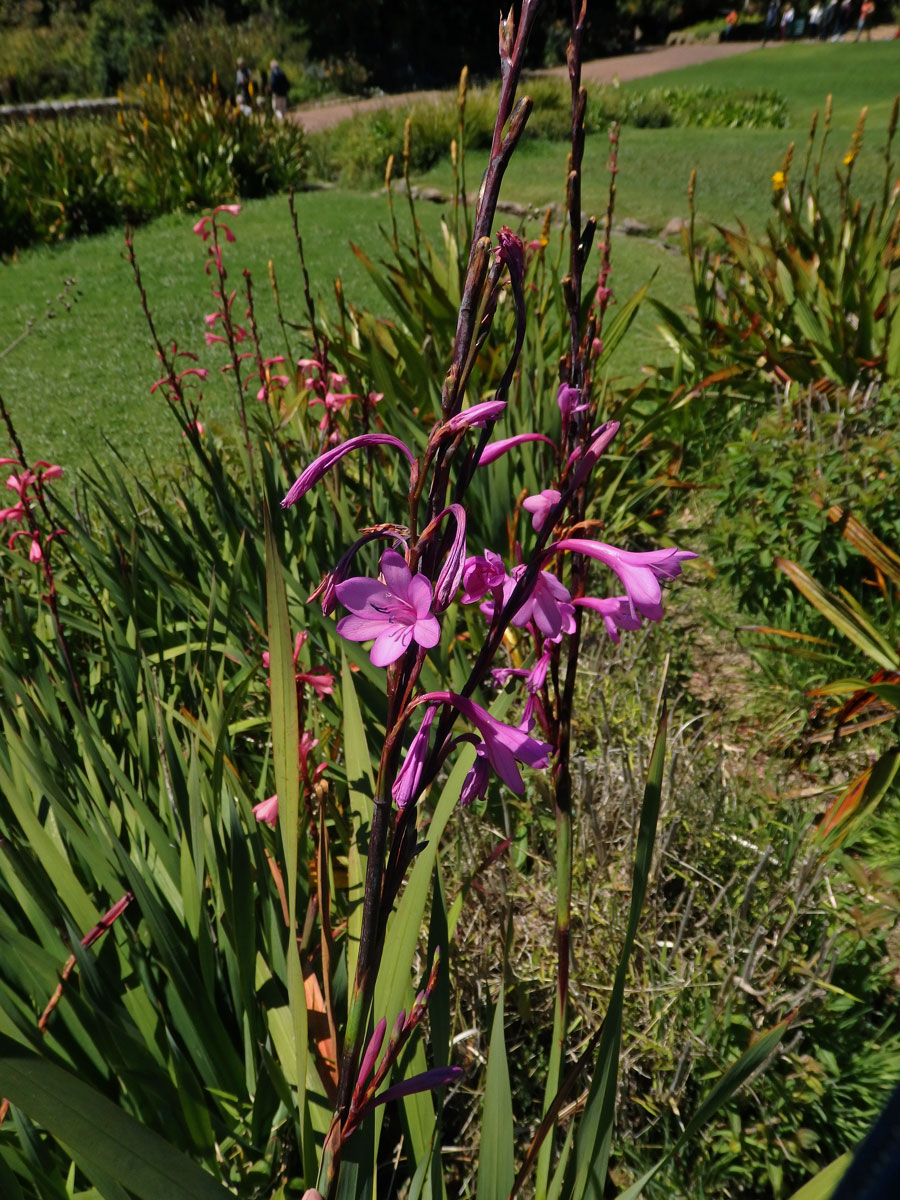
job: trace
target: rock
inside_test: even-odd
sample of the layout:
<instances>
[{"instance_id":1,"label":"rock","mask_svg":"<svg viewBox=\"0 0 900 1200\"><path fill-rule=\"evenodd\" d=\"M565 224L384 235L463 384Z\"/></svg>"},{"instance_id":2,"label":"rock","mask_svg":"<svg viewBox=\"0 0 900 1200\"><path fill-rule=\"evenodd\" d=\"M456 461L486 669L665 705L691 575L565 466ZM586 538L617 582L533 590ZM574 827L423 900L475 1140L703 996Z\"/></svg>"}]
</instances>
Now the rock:
<instances>
[{"instance_id":1,"label":"rock","mask_svg":"<svg viewBox=\"0 0 900 1200\"><path fill-rule=\"evenodd\" d=\"M629 236L646 236L650 231L650 227L646 224L632 217L626 217L622 222L620 227L621 232Z\"/></svg>"},{"instance_id":2,"label":"rock","mask_svg":"<svg viewBox=\"0 0 900 1200\"><path fill-rule=\"evenodd\" d=\"M512 201L499 200L496 206L497 210L512 215L523 217L529 216L531 211L528 206Z\"/></svg>"},{"instance_id":3,"label":"rock","mask_svg":"<svg viewBox=\"0 0 900 1200\"><path fill-rule=\"evenodd\" d=\"M679 238L685 227L685 223L682 218L675 216L666 225L663 231L663 239L674 238Z\"/></svg>"},{"instance_id":4,"label":"rock","mask_svg":"<svg viewBox=\"0 0 900 1200\"><path fill-rule=\"evenodd\" d=\"M439 189L430 187L413 187L412 192L414 198L423 201L440 204L448 201L449 197L445 196Z\"/></svg>"}]
</instances>

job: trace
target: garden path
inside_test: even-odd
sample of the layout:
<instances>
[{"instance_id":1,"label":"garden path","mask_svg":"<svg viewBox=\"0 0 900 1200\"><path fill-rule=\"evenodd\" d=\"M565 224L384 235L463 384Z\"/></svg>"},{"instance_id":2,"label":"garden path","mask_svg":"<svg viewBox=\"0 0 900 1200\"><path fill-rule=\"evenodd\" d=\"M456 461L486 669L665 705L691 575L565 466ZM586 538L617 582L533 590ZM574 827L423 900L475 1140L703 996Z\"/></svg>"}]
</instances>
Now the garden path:
<instances>
[{"instance_id":1,"label":"garden path","mask_svg":"<svg viewBox=\"0 0 900 1200\"><path fill-rule=\"evenodd\" d=\"M720 59L759 50L759 42L743 42L649 47L636 53L593 60L583 64L583 80L590 83L608 83L638 79L679 68L699 65ZM291 114L310 133L331 128L357 114L364 114L380 108L402 106L417 100L436 100L447 93L433 90L371 97L363 100L340 101L293 110ZM872 29L873 40L887 40L894 37L896 26L883 25ZM539 73L566 77L567 68L563 65ZM776 50L782 43L771 42L767 52Z\"/></svg>"}]
</instances>

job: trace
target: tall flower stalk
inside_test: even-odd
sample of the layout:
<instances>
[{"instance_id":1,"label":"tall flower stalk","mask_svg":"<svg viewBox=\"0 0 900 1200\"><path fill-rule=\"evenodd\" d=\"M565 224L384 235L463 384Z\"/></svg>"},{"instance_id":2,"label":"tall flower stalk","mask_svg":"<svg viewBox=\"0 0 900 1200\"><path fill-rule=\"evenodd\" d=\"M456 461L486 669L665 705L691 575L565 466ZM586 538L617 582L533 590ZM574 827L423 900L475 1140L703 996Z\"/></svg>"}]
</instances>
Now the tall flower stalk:
<instances>
[{"instance_id":1,"label":"tall flower stalk","mask_svg":"<svg viewBox=\"0 0 900 1200\"><path fill-rule=\"evenodd\" d=\"M586 96L580 82L580 56L586 4L573 11L573 32L568 55L572 83L573 145L569 176L570 270L564 284L570 345L561 370L558 398L562 430L558 443L539 430L493 439L493 431L508 409L526 333L525 248L519 237L505 227L493 234L498 195L506 168L525 128L532 101L515 99L527 38L539 0L524 0L517 30L511 14L500 22L501 93L490 156L478 199L454 343L441 397L441 414L419 455L390 433L370 431L331 445L304 469L281 503L290 509L334 472L346 470L348 456L382 454L409 466L406 524L374 524L344 553L316 590L326 614L345 608L335 633L353 642L371 643L371 664L385 670L386 721L373 804L355 976L350 985L335 1107L320 1163L317 1188L328 1195L336 1189L344 1145L361 1120L361 1090L369 1079L384 1027L371 1034L372 1004L391 909L417 851L418 802L457 748L474 745L475 759L461 787L460 802L466 806L484 795L493 776L520 795L526 787L520 768L552 770L558 841L557 1010L548 1104L557 1091L564 1054L568 982L572 791L568 752L584 609L598 611L612 635L660 616L659 581L678 575L690 551L667 550L635 555L584 537L589 475L619 430L614 421L595 427L597 404L591 397L590 362L597 349L604 302L580 325L582 281L595 223L580 231L580 180ZM476 474L506 454L533 453L547 443L553 447L558 473L550 486L524 503L535 527L526 553L518 546L509 565L490 548L472 555L467 544L466 494ZM454 627L457 603L478 605L486 620L485 634L460 691L423 691L419 682L429 654ZM527 699L518 724L501 722L475 699L478 689L490 681L493 664L511 624L534 653L532 667L495 669L500 680L523 676ZM515 314L515 336L493 395L465 404L476 359L488 336L504 290ZM614 571L626 594L603 598L584 595L593 559ZM356 554L376 538L392 543L381 554L378 578L350 574ZM422 1086L445 1084L450 1076L428 1076ZM608 254L599 281L606 288ZM563 562L568 565L568 586L562 581Z\"/></svg>"}]
</instances>

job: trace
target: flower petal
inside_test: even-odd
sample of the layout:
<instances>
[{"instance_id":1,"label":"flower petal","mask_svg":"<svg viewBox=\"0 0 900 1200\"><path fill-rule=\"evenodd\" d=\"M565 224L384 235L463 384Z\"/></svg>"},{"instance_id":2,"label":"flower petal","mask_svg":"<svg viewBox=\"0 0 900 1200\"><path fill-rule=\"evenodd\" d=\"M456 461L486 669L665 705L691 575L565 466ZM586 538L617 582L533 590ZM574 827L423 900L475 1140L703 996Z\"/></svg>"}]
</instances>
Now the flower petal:
<instances>
[{"instance_id":1,"label":"flower petal","mask_svg":"<svg viewBox=\"0 0 900 1200\"><path fill-rule=\"evenodd\" d=\"M347 608L358 616L378 620L392 613L396 605L396 596L380 581L365 577L352 577L336 585L335 591L337 599Z\"/></svg>"},{"instance_id":2,"label":"flower petal","mask_svg":"<svg viewBox=\"0 0 900 1200\"><path fill-rule=\"evenodd\" d=\"M412 575L404 557L395 550L389 549L382 554L380 562L380 570L386 586L396 599L409 604L407 596L412 580Z\"/></svg>"},{"instance_id":3,"label":"flower petal","mask_svg":"<svg viewBox=\"0 0 900 1200\"><path fill-rule=\"evenodd\" d=\"M417 618L421 620L430 615L433 591L430 581L424 575L418 574L410 580L407 594L408 602L412 607Z\"/></svg>"},{"instance_id":4,"label":"flower petal","mask_svg":"<svg viewBox=\"0 0 900 1200\"><path fill-rule=\"evenodd\" d=\"M416 642L424 648L431 648L439 643L441 635L441 629L440 624L435 616L429 615L416 621L413 627L413 636Z\"/></svg>"},{"instance_id":5,"label":"flower petal","mask_svg":"<svg viewBox=\"0 0 900 1200\"><path fill-rule=\"evenodd\" d=\"M373 665L380 667L386 667L402 656L412 641L413 635L413 625L401 625L396 623L390 625L379 634L370 652L370 659Z\"/></svg>"},{"instance_id":6,"label":"flower petal","mask_svg":"<svg viewBox=\"0 0 900 1200\"><path fill-rule=\"evenodd\" d=\"M363 642L376 638L388 630L402 627L395 624L389 617L378 620L355 615L343 617L337 624L336 629L338 635L348 640Z\"/></svg>"}]
</instances>

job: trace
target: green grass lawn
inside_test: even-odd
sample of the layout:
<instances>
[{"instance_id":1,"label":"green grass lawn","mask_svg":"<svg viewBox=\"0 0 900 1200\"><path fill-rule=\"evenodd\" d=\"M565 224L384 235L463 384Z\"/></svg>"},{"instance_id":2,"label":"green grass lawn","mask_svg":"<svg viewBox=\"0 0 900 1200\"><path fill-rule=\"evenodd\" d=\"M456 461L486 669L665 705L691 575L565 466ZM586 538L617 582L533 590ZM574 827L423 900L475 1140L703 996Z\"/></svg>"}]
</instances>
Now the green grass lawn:
<instances>
[{"instance_id":1,"label":"green grass lawn","mask_svg":"<svg viewBox=\"0 0 900 1200\"><path fill-rule=\"evenodd\" d=\"M130 463L170 461L179 438L160 398L148 396L157 366L117 231L95 238L23 253L16 262L0 266L0 350L18 336L28 319L38 315L68 275L76 277L80 298L72 310L46 323L0 362L0 388L22 432L29 455L84 466L93 453L106 462L108 438ZM803 154L811 111L834 93L834 121L822 178L830 179L845 150L862 104L869 104L866 145L857 167L856 184L862 196L876 196L883 177L882 150L897 73L898 48L892 43L777 47L654 78L653 84L698 84L751 89L774 86L790 100L790 127L784 130L625 129L622 136L617 215L637 217L656 229L687 212L686 189L691 170L698 169L697 210L702 220L730 224L740 219L761 232L770 209L772 176L792 139ZM200 243L190 232L194 218L184 215L163 218L138 231L136 246L160 335L199 354L204 365L215 366L223 359L203 345L204 314L212 310ZM328 307L334 277L341 275L346 293L355 303L383 312L383 302L349 248L351 239L376 258L383 244L378 228L387 216L383 197L340 189L299 195L298 205L314 290ZM250 202L235 223L238 243L229 249L234 283L245 265L254 275L264 350L281 351L266 274L269 258L276 264L287 316L302 318L300 274L285 198ZM655 273L654 293L677 305L689 300L684 262L650 241L615 239L613 284L621 300ZM512 163L504 191L506 198L540 205L562 198L566 152L563 144L527 143ZM660 343L648 308L621 349L613 370L631 378L659 353ZM584 209L600 214L607 204L606 144L595 138L586 151ZM223 379L210 376L203 408L207 419L232 420L232 398ZM422 180L449 191L450 165L442 162ZM441 209L422 204L421 217L429 236L436 236ZM482 164L472 155L467 171L471 186L477 181ZM625 86L648 88L647 80Z\"/></svg>"},{"instance_id":2,"label":"green grass lawn","mask_svg":"<svg viewBox=\"0 0 900 1200\"><path fill-rule=\"evenodd\" d=\"M79 298L71 311L39 325L35 333L0 361L0 388L20 429L29 455L84 466L92 453L105 462L110 455L103 441L108 438L129 462L170 460L180 434L161 397L148 392L159 372L119 230L98 237L23 253L17 262L0 267L4 300L0 313L0 348L19 335L28 318L39 314L67 276L77 278ZM214 310L201 242L191 231L195 216L173 214L137 230L135 247L159 335L200 356L201 365L216 367L224 361L221 347L206 349L204 315ZM383 199L360 194L326 191L297 195L301 231L315 293L328 298L335 278L341 275L348 295L361 305L377 306L378 294L349 248L351 240L375 256L383 244L378 226L387 216ZM268 279L267 261L275 263L285 316L302 320L302 280L286 197L276 197L248 203L231 223L238 241L226 249L232 285L243 289L242 268L252 271L263 349L274 355L283 351ZM214 375L208 379L202 409L207 420L231 420L234 395L230 378ZM436 228L438 212L428 209L422 219Z\"/></svg>"}]
</instances>

